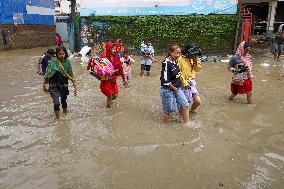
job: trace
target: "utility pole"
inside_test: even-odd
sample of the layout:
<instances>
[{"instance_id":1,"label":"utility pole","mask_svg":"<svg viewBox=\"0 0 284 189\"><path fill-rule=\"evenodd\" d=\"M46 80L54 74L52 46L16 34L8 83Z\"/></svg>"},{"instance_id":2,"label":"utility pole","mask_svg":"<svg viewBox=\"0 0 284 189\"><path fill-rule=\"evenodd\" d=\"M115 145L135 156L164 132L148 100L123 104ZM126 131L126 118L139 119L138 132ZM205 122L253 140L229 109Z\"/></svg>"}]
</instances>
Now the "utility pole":
<instances>
[{"instance_id":1,"label":"utility pole","mask_svg":"<svg viewBox=\"0 0 284 189\"><path fill-rule=\"evenodd\" d=\"M75 14L76 4L76 0L68 0L71 1L71 9L70 20L71 18L70 27L70 31L69 36L70 46L69 48L72 54L75 50L75 30L76 32L75 16L76 12Z\"/></svg>"},{"instance_id":2,"label":"utility pole","mask_svg":"<svg viewBox=\"0 0 284 189\"><path fill-rule=\"evenodd\" d=\"M240 21L241 15L241 10L244 0L238 0L237 11L237 20L238 18L237 22L236 33L235 38L234 51L236 50L239 40L239 35L240 23L241 25Z\"/></svg>"}]
</instances>

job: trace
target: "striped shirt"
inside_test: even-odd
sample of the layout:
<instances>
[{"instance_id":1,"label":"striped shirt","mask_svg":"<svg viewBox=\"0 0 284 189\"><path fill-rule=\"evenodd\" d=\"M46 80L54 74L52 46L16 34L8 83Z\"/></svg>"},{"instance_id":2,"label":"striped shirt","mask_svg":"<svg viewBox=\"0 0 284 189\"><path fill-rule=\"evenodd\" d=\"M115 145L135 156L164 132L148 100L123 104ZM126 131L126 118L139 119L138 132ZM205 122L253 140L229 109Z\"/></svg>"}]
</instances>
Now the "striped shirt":
<instances>
[{"instance_id":1,"label":"striped shirt","mask_svg":"<svg viewBox=\"0 0 284 189\"><path fill-rule=\"evenodd\" d=\"M163 60L162 67L161 75L160 79L161 81L161 86L165 87L169 87L168 86L170 83L176 87L181 87L181 75L180 70L176 61L173 61L168 58L166 58L164 62Z\"/></svg>"}]
</instances>

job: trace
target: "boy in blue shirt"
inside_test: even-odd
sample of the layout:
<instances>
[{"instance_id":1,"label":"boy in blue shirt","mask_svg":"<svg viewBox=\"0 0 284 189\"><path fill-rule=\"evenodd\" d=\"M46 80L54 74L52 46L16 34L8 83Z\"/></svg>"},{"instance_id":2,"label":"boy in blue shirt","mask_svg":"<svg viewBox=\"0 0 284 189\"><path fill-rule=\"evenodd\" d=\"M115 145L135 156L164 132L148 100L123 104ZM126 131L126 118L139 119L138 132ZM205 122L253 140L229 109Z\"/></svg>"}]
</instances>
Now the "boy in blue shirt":
<instances>
[{"instance_id":1,"label":"boy in blue shirt","mask_svg":"<svg viewBox=\"0 0 284 189\"><path fill-rule=\"evenodd\" d=\"M43 58L40 58L38 65L38 69L37 73L40 75L45 75L46 69L50 60L54 57L54 50L52 49L48 49L46 53L41 57Z\"/></svg>"}]
</instances>

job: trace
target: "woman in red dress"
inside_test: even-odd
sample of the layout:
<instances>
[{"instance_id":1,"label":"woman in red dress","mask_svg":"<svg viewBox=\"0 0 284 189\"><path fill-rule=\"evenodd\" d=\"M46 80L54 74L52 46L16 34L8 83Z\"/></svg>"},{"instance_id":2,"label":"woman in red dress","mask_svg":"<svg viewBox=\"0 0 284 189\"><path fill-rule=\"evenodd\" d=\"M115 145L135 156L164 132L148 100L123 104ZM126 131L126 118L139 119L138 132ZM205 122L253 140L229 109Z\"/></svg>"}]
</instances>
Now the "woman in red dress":
<instances>
[{"instance_id":1,"label":"woman in red dress","mask_svg":"<svg viewBox=\"0 0 284 189\"><path fill-rule=\"evenodd\" d=\"M107 42L105 45L105 56L101 57L102 58L107 58L112 64L114 68L115 72L110 80L102 80L100 84L100 88L102 93L107 96L107 108L111 108L112 104L112 101L116 99L118 95L118 86L116 81L117 77L117 76L121 75L123 81L123 85L126 87L127 86L127 82L124 75L122 64L117 53L116 48L116 44L112 44L111 42Z\"/></svg>"}]
</instances>

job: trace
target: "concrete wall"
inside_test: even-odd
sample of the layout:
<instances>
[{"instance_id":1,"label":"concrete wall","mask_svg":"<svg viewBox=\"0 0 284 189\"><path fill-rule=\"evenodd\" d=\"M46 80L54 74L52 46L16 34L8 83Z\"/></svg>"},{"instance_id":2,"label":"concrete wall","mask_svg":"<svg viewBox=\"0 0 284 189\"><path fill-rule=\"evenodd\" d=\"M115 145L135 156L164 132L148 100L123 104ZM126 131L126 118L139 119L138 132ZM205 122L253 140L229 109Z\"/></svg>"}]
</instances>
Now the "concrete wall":
<instances>
[{"instance_id":1,"label":"concrete wall","mask_svg":"<svg viewBox=\"0 0 284 189\"><path fill-rule=\"evenodd\" d=\"M57 33L62 37L62 41L65 41L63 42L69 41L68 25L68 23L64 22L57 22L56 25L56 33Z\"/></svg>"},{"instance_id":2,"label":"concrete wall","mask_svg":"<svg viewBox=\"0 0 284 189\"><path fill-rule=\"evenodd\" d=\"M57 0L55 1L60 3L60 7L55 7L55 10L57 14L70 14L71 12L71 7L70 9L71 2L66 0Z\"/></svg>"},{"instance_id":3,"label":"concrete wall","mask_svg":"<svg viewBox=\"0 0 284 189\"><path fill-rule=\"evenodd\" d=\"M23 48L29 48L41 46L54 45L56 29L55 25L4 25L0 24L0 50L8 49Z\"/></svg>"}]
</instances>

